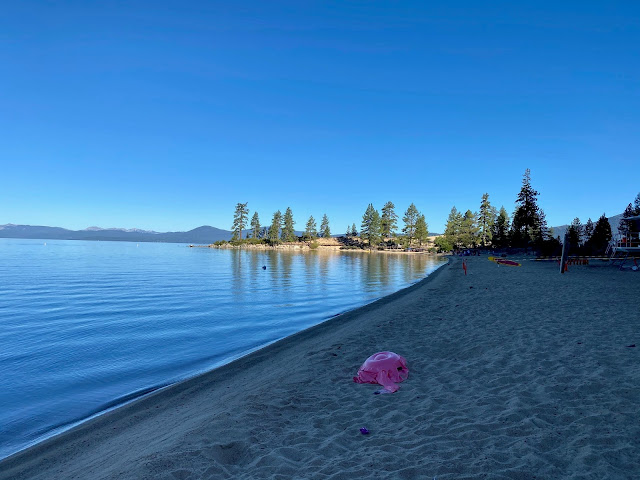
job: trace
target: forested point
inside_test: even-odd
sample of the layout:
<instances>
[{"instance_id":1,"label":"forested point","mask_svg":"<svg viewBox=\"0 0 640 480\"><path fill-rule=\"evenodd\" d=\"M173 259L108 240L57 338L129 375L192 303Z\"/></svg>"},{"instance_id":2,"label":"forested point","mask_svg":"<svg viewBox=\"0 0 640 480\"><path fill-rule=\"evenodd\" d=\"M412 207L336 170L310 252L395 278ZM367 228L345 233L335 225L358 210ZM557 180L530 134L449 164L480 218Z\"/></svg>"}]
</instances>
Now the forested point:
<instances>
[{"instance_id":1,"label":"forested point","mask_svg":"<svg viewBox=\"0 0 640 480\"><path fill-rule=\"evenodd\" d=\"M269 226L262 226L258 212L254 212L249 224L249 211L247 203L238 203L235 209L232 230L232 240L215 242L213 246L231 245L235 246L252 245L278 246L284 244L294 245L304 243L313 248L318 248L320 239L335 241L320 243L338 245L345 249L393 250L405 250L436 253L444 253L477 248L496 250L521 249L543 256L554 256L561 252L563 239L555 236L552 228L548 227L544 211L538 204L539 192L532 187L530 170L526 169L523 175L521 188L515 200L515 208L510 216L503 205L499 210L490 203L489 193L482 194L477 211L467 210L463 213L453 206L447 220L444 234L430 237L425 215L412 202L402 216L402 228L398 227L399 219L394 203L388 200L379 212L370 202L363 215L358 229L355 222L347 227L345 235L332 236L329 219L325 212L318 229L317 220L311 215L306 222L303 234L299 237L295 232L295 222L292 210L288 206L283 216L280 210L273 213ZM568 228L567 236L571 254L586 255L596 255L603 254L612 238L611 226L604 212L594 224L590 217L584 225L576 217ZM625 219L640 215L640 192L625 210L618 229L621 234L638 231L640 222Z\"/></svg>"}]
</instances>

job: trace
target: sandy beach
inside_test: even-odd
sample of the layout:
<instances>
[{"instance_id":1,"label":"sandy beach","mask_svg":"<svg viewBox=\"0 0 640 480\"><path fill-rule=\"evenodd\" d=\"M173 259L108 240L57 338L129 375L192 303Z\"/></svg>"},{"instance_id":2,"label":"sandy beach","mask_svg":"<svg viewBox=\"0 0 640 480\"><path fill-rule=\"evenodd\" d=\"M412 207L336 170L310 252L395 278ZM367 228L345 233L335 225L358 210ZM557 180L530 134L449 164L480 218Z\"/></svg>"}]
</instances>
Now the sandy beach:
<instances>
[{"instance_id":1,"label":"sandy beach","mask_svg":"<svg viewBox=\"0 0 640 480\"><path fill-rule=\"evenodd\" d=\"M207 478L262 479L370 479L631 479L640 477L640 273L600 265L572 266L561 276L555 263L524 261L522 267L499 266L483 257L469 257L466 277L459 258L414 286L288 338L216 370L165 389L106 414L0 462L0 479L192 479ZM406 357L411 372L396 394L374 395L379 386L355 384L352 379L367 356L386 349ZM371 433L363 436L359 428L366 427Z\"/></svg>"}]
</instances>

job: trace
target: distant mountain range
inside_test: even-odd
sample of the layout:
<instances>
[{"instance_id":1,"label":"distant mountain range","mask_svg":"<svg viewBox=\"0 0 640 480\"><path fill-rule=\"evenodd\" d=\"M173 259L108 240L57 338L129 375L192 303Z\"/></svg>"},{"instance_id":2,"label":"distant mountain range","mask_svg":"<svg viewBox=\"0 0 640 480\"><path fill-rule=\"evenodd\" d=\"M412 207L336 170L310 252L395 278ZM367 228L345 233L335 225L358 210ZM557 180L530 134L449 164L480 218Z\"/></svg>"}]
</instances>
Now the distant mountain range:
<instances>
[{"instance_id":1,"label":"distant mountain range","mask_svg":"<svg viewBox=\"0 0 640 480\"><path fill-rule=\"evenodd\" d=\"M90 227L84 230L75 231L57 227L21 225L6 224L8 225L0 225L0 238L45 239L76 240L111 241L150 242L208 244L221 240L230 240L232 235L231 231L224 230L209 226L202 226L186 232L168 232L164 233L135 229L110 228Z\"/></svg>"}]
</instances>

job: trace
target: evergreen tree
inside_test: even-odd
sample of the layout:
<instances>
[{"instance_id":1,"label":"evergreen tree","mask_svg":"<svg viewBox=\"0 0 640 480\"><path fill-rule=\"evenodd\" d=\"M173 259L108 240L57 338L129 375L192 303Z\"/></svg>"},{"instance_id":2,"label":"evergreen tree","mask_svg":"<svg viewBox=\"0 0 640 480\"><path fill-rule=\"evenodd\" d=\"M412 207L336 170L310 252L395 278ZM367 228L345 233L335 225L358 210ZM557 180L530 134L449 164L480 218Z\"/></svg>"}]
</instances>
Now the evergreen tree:
<instances>
[{"instance_id":1,"label":"evergreen tree","mask_svg":"<svg viewBox=\"0 0 640 480\"><path fill-rule=\"evenodd\" d=\"M588 242L587 247L592 254L600 254L604 253L612 237L611 226L605 214L603 214L596 223L591 237Z\"/></svg>"},{"instance_id":2,"label":"evergreen tree","mask_svg":"<svg viewBox=\"0 0 640 480\"><path fill-rule=\"evenodd\" d=\"M310 216L306 224L305 237L308 240L313 240L317 238L317 227L316 222L313 216Z\"/></svg>"},{"instance_id":3,"label":"evergreen tree","mask_svg":"<svg viewBox=\"0 0 640 480\"><path fill-rule=\"evenodd\" d=\"M640 215L640 193L638 193L634 201L634 205L635 215Z\"/></svg>"},{"instance_id":4,"label":"evergreen tree","mask_svg":"<svg viewBox=\"0 0 640 480\"><path fill-rule=\"evenodd\" d=\"M277 244L279 241L280 228L282 227L282 215L279 209L273 215L272 222L268 232L268 237L269 241L273 244Z\"/></svg>"},{"instance_id":5,"label":"evergreen tree","mask_svg":"<svg viewBox=\"0 0 640 480\"><path fill-rule=\"evenodd\" d=\"M593 233L594 228L594 224L591 219L589 217L584 227L584 235L583 239L585 244L588 242L591 237Z\"/></svg>"},{"instance_id":6,"label":"evergreen tree","mask_svg":"<svg viewBox=\"0 0 640 480\"><path fill-rule=\"evenodd\" d=\"M634 207L630 202L623 213L623 218L619 221L618 232L621 236L625 236L632 232L638 231L636 227L637 223L626 219L637 215Z\"/></svg>"},{"instance_id":7,"label":"evergreen tree","mask_svg":"<svg viewBox=\"0 0 640 480\"><path fill-rule=\"evenodd\" d=\"M281 239L286 242L293 242L297 241L297 237L295 234L294 226L295 224L291 208L287 206L284 216L283 225L281 235Z\"/></svg>"},{"instance_id":8,"label":"evergreen tree","mask_svg":"<svg viewBox=\"0 0 640 480\"><path fill-rule=\"evenodd\" d=\"M411 245L413 237L414 239L416 225L419 215L419 213L415 205L412 202L405 212L403 219L405 226L402 231L407 235L410 247Z\"/></svg>"},{"instance_id":9,"label":"evergreen tree","mask_svg":"<svg viewBox=\"0 0 640 480\"><path fill-rule=\"evenodd\" d=\"M543 210L539 209L537 217L537 223L534 228L535 228L533 238L534 242L538 247L542 246L544 242L548 241L552 236L551 229L547 226L546 216Z\"/></svg>"},{"instance_id":10,"label":"evergreen tree","mask_svg":"<svg viewBox=\"0 0 640 480\"><path fill-rule=\"evenodd\" d=\"M462 214L460 214L455 206L453 206L448 217L447 222L445 228L444 236L448 243L452 245L452 248L457 248L461 245L461 241L462 223L463 219Z\"/></svg>"},{"instance_id":11,"label":"evergreen tree","mask_svg":"<svg viewBox=\"0 0 640 480\"><path fill-rule=\"evenodd\" d=\"M251 220L250 227L251 225L251 234L252 238L256 239L259 237L260 229L260 222L258 212L256 211L253 216Z\"/></svg>"},{"instance_id":12,"label":"evergreen tree","mask_svg":"<svg viewBox=\"0 0 640 480\"><path fill-rule=\"evenodd\" d=\"M320 229L320 233L323 238L330 238L331 234L329 224L329 220L326 214L324 214L322 220Z\"/></svg>"},{"instance_id":13,"label":"evergreen tree","mask_svg":"<svg viewBox=\"0 0 640 480\"><path fill-rule=\"evenodd\" d=\"M499 248L502 248L508 246L509 240L510 221L509 216L504 206L502 206L496 218L492 231L492 244Z\"/></svg>"},{"instance_id":14,"label":"evergreen tree","mask_svg":"<svg viewBox=\"0 0 640 480\"><path fill-rule=\"evenodd\" d=\"M532 235L537 229L539 217L539 209L537 203L537 197L540 193L533 189L531 185L530 170L526 169L523 178L523 184L516 201L517 206L513 216L511 236L513 246L522 246L527 247L532 241Z\"/></svg>"},{"instance_id":15,"label":"evergreen tree","mask_svg":"<svg viewBox=\"0 0 640 480\"><path fill-rule=\"evenodd\" d=\"M381 226L381 235L385 238L389 238L394 235L397 227L397 221L398 217L394 210L395 206L390 200L382 207Z\"/></svg>"},{"instance_id":16,"label":"evergreen tree","mask_svg":"<svg viewBox=\"0 0 640 480\"><path fill-rule=\"evenodd\" d=\"M353 237L358 237L359 234L356 228L355 222L354 224L353 222L351 229L351 233Z\"/></svg>"},{"instance_id":17,"label":"evergreen tree","mask_svg":"<svg viewBox=\"0 0 640 480\"><path fill-rule=\"evenodd\" d=\"M489 201L489 194L485 193L482 197L478 218L478 224L480 239L480 243L483 247L487 245L487 243L491 241L492 237L492 228L495 222L496 213L495 208L492 207Z\"/></svg>"},{"instance_id":18,"label":"evergreen tree","mask_svg":"<svg viewBox=\"0 0 640 480\"><path fill-rule=\"evenodd\" d=\"M363 216L362 221L360 235L363 240L367 240L370 248L379 243L381 228L381 220L379 212L375 210L372 204L369 204Z\"/></svg>"},{"instance_id":19,"label":"evergreen tree","mask_svg":"<svg viewBox=\"0 0 640 480\"><path fill-rule=\"evenodd\" d=\"M425 218L425 214L420 214L416 222L415 232L415 236L418 242L419 246L422 246L422 244L427 242L428 234L428 225Z\"/></svg>"},{"instance_id":20,"label":"evergreen tree","mask_svg":"<svg viewBox=\"0 0 640 480\"><path fill-rule=\"evenodd\" d=\"M347 238L351 237L351 228L349 225L346 229L346 231L345 235Z\"/></svg>"},{"instance_id":21,"label":"evergreen tree","mask_svg":"<svg viewBox=\"0 0 640 480\"><path fill-rule=\"evenodd\" d=\"M462 219L459 238L459 243L466 247L473 247L477 244L478 238L478 228L476 224L476 217L472 211L468 210L467 211Z\"/></svg>"},{"instance_id":22,"label":"evergreen tree","mask_svg":"<svg viewBox=\"0 0 640 480\"><path fill-rule=\"evenodd\" d=\"M246 203L238 203L235 208L234 217L232 228L233 233L232 237L232 241L238 241L242 239L242 232L245 228L247 224L248 217L249 211L247 207L248 202Z\"/></svg>"},{"instance_id":23,"label":"evergreen tree","mask_svg":"<svg viewBox=\"0 0 640 480\"><path fill-rule=\"evenodd\" d=\"M568 231L568 239L570 246L571 250L576 250L580 247L582 243L583 233L583 227L578 217L576 217L569 226Z\"/></svg>"}]
</instances>

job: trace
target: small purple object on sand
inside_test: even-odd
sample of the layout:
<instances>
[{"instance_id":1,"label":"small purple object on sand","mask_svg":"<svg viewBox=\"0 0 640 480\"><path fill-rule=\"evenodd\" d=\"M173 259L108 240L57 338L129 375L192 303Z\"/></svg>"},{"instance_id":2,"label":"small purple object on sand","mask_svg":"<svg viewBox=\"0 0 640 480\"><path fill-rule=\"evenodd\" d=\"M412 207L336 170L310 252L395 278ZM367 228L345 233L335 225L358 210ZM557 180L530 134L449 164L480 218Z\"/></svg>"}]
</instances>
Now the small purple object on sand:
<instances>
[{"instance_id":1,"label":"small purple object on sand","mask_svg":"<svg viewBox=\"0 0 640 480\"><path fill-rule=\"evenodd\" d=\"M364 435L366 435L370 433L368 429L364 427L362 427L361 429L360 427L360 432Z\"/></svg>"}]
</instances>

